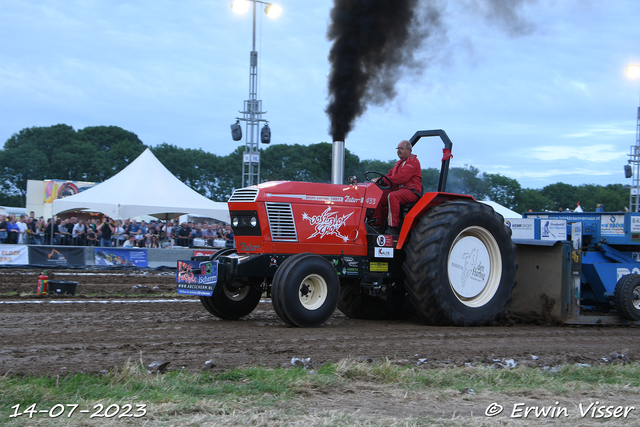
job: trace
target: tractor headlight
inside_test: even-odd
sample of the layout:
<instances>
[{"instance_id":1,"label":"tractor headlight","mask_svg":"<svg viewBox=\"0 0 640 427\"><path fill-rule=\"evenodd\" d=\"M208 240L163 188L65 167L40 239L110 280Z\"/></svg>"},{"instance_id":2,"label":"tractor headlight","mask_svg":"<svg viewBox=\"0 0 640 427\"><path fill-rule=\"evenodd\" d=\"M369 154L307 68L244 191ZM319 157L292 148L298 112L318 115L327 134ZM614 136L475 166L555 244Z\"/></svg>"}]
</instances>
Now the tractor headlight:
<instances>
[{"instance_id":1,"label":"tractor headlight","mask_svg":"<svg viewBox=\"0 0 640 427\"><path fill-rule=\"evenodd\" d=\"M261 236L260 222L257 211L230 211L231 223L235 236Z\"/></svg>"}]
</instances>

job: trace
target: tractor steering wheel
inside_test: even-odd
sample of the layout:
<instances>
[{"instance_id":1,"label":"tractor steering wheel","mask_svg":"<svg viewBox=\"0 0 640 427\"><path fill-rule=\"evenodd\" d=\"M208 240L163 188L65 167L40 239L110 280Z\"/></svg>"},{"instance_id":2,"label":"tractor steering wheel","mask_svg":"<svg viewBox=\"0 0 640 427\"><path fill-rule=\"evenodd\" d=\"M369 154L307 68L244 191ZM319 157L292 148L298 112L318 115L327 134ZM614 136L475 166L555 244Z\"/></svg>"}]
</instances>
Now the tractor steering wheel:
<instances>
[{"instance_id":1,"label":"tractor steering wheel","mask_svg":"<svg viewBox=\"0 0 640 427\"><path fill-rule=\"evenodd\" d=\"M393 185L392 181L385 175L375 171L367 171L365 174L365 179L370 182L375 182L378 187L382 190L386 190L391 188ZM373 181L369 176L370 174L379 176L378 177L375 181Z\"/></svg>"}]
</instances>

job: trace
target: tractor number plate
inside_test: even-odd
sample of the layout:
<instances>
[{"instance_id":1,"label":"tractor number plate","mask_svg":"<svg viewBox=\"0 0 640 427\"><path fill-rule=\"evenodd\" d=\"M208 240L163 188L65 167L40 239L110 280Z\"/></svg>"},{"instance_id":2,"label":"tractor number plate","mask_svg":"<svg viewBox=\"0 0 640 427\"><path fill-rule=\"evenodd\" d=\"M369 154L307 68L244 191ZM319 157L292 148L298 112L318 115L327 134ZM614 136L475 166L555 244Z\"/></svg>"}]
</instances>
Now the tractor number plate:
<instances>
[{"instance_id":1,"label":"tractor number plate","mask_svg":"<svg viewBox=\"0 0 640 427\"><path fill-rule=\"evenodd\" d=\"M177 289L178 294L202 296L212 296L217 281L218 261L178 261L176 277Z\"/></svg>"}]
</instances>

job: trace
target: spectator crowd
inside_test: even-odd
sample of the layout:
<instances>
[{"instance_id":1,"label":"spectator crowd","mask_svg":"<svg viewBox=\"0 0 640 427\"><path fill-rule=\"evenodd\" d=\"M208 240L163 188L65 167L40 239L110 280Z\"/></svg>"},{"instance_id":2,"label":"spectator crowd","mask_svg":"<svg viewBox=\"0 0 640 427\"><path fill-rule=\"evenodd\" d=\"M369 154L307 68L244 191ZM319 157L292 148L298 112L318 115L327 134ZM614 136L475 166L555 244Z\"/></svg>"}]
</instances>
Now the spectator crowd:
<instances>
[{"instance_id":1,"label":"spectator crowd","mask_svg":"<svg viewBox=\"0 0 640 427\"><path fill-rule=\"evenodd\" d=\"M36 219L33 211L28 215L0 215L0 243L7 244L57 245L144 248L158 248L175 246L188 247L219 246L234 247L234 235L229 225L185 222L181 224L177 221L154 221L138 223L136 219L115 220L105 216L101 219L80 219L73 217L66 219L49 219L46 223L43 217Z\"/></svg>"}]
</instances>

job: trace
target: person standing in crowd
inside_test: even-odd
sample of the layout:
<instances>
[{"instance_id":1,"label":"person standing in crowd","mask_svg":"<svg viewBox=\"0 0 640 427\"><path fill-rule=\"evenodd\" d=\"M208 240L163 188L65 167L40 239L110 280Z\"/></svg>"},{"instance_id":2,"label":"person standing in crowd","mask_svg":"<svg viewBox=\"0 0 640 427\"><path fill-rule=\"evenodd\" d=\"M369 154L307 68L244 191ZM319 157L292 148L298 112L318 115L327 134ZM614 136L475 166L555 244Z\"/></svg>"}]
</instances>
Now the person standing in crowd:
<instances>
[{"instance_id":1,"label":"person standing in crowd","mask_svg":"<svg viewBox=\"0 0 640 427\"><path fill-rule=\"evenodd\" d=\"M205 222L203 226L202 235L202 236L205 240L207 246L213 246L213 242L214 234L209 224Z\"/></svg>"},{"instance_id":2,"label":"person standing in crowd","mask_svg":"<svg viewBox=\"0 0 640 427\"><path fill-rule=\"evenodd\" d=\"M190 243L191 243L190 247L193 247L195 243L195 239L202 239L203 237L201 227L197 224L196 224L193 229L190 236Z\"/></svg>"},{"instance_id":3,"label":"person standing in crowd","mask_svg":"<svg viewBox=\"0 0 640 427\"><path fill-rule=\"evenodd\" d=\"M86 228L84 220L79 220L74 226L72 232L72 240L74 246L84 246L86 242Z\"/></svg>"},{"instance_id":4,"label":"person standing in crowd","mask_svg":"<svg viewBox=\"0 0 640 427\"><path fill-rule=\"evenodd\" d=\"M30 244L35 244L36 242L36 238L37 234L36 230L37 220L31 216L27 217L26 216L27 232L27 243Z\"/></svg>"},{"instance_id":5,"label":"person standing in crowd","mask_svg":"<svg viewBox=\"0 0 640 427\"><path fill-rule=\"evenodd\" d=\"M172 229L173 231L172 223L168 220L167 220L164 225L161 229L161 239L164 241L170 241L172 237Z\"/></svg>"},{"instance_id":6,"label":"person standing in crowd","mask_svg":"<svg viewBox=\"0 0 640 427\"><path fill-rule=\"evenodd\" d=\"M71 235L72 234L67 231L67 225L69 221L70 220L67 219L60 221L57 226L58 236L57 240L59 245L70 245Z\"/></svg>"},{"instance_id":7,"label":"person standing in crowd","mask_svg":"<svg viewBox=\"0 0 640 427\"><path fill-rule=\"evenodd\" d=\"M45 235L45 225L44 218L40 217L37 221L34 227L34 244L39 245L43 245L45 240L44 241Z\"/></svg>"},{"instance_id":8,"label":"person standing in crowd","mask_svg":"<svg viewBox=\"0 0 640 427\"><path fill-rule=\"evenodd\" d=\"M154 234L153 236L152 234L148 244L148 248L160 248L160 245L157 236Z\"/></svg>"},{"instance_id":9,"label":"person standing in crowd","mask_svg":"<svg viewBox=\"0 0 640 427\"><path fill-rule=\"evenodd\" d=\"M122 247L125 248L131 248L135 247L135 244L136 240L135 236L131 236L123 243Z\"/></svg>"},{"instance_id":10,"label":"person standing in crowd","mask_svg":"<svg viewBox=\"0 0 640 427\"><path fill-rule=\"evenodd\" d=\"M129 218L125 219L122 226L124 230L124 234L128 236L132 235L131 234L130 230L131 228L131 223Z\"/></svg>"},{"instance_id":11,"label":"person standing in crowd","mask_svg":"<svg viewBox=\"0 0 640 427\"><path fill-rule=\"evenodd\" d=\"M157 226L155 221L151 221L147 229L147 233L145 234L150 235L154 234L157 235L158 233L158 231Z\"/></svg>"},{"instance_id":12,"label":"person standing in crowd","mask_svg":"<svg viewBox=\"0 0 640 427\"><path fill-rule=\"evenodd\" d=\"M116 242L116 246L122 246L122 245L126 238L125 234L126 234L121 220L118 220L114 232L115 236L114 237L114 241Z\"/></svg>"},{"instance_id":13,"label":"person standing in crowd","mask_svg":"<svg viewBox=\"0 0 640 427\"><path fill-rule=\"evenodd\" d=\"M55 244L55 224L53 219L49 218L45 227L44 242L44 244L48 245L52 245Z\"/></svg>"},{"instance_id":14,"label":"person standing in crowd","mask_svg":"<svg viewBox=\"0 0 640 427\"><path fill-rule=\"evenodd\" d=\"M9 216L9 220L7 224L8 236L8 243L11 244L16 244L18 241L19 232L19 228L17 224L16 223L16 218L14 213Z\"/></svg>"},{"instance_id":15,"label":"person standing in crowd","mask_svg":"<svg viewBox=\"0 0 640 427\"><path fill-rule=\"evenodd\" d=\"M7 226L6 215L2 214L4 215L0 215L0 242L1 244L8 243L8 235Z\"/></svg>"},{"instance_id":16,"label":"person standing in crowd","mask_svg":"<svg viewBox=\"0 0 640 427\"><path fill-rule=\"evenodd\" d=\"M234 236L233 231L230 225L226 225L225 227L226 231L225 236L225 247L229 248L233 248L234 246Z\"/></svg>"},{"instance_id":17,"label":"person standing in crowd","mask_svg":"<svg viewBox=\"0 0 640 427\"><path fill-rule=\"evenodd\" d=\"M105 247L112 247L111 238L115 230L115 228L111 219L105 216L99 229L100 237L100 246Z\"/></svg>"},{"instance_id":18,"label":"person standing in crowd","mask_svg":"<svg viewBox=\"0 0 640 427\"><path fill-rule=\"evenodd\" d=\"M72 239L73 233L73 229L77 223L78 220L77 217L70 217L67 221L66 226L68 234L67 241L68 246L73 244L73 237Z\"/></svg>"},{"instance_id":19,"label":"person standing in crowd","mask_svg":"<svg viewBox=\"0 0 640 427\"><path fill-rule=\"evenodd\" d=\"M139 225L137 224L137 220L133 219L132 221L131 219L131 224L129 228L129 235L136 235L139 228Z\"/></svg>"},{"instance_id":20,"label":"person standing in crowd","mask_svg":"<svg viewBox=\"0 0 640 427\"><path fill-rule=\"evenodd\" d=\"M84 243L88 246L97 246L99 242L98 243L98 238L97 234L95 230L95 225L90 221L89 221L86 227L86 243Z\"/></svg>"},{"instance_id":21,"label":"person standing in crowd","mask_svg":"<svg viewBox=\"0 0 640 427\"><path fill-rule=\"evenodd\" d=\"M20 244L26 244L28 241L28 235L27 233L28 227L25 221L26 221L26 215L20 215L19 219L18 219L17 223L19 230L18 240L17 243Z\"/></svg>"},{"instance_id":22,"label":"person standing in crowd","mask_svg":"<svg viewBox=\"0 0 640 427\"><path fill-rule=\"evenodd\" d=\"M135 235L135 238L136 246L142 248L146 247L145 246L145 236L143 233L141 228L140 227Z\"/></svg>"},{"instance_id":23,"label":"person standing in crowd","mask_svg":"<svg viewBox=\"0 0 640 427\"><path fill-rule=\"evenodd\" d=\"M186 247L190 247L189 239L191 232L191 228L188 227L186 222L183 222L180 228L177 233L178 242L178 246Z\"/></svg>"}]
</instances>

